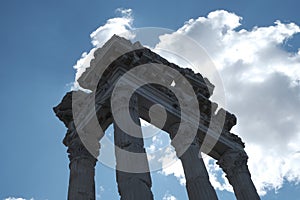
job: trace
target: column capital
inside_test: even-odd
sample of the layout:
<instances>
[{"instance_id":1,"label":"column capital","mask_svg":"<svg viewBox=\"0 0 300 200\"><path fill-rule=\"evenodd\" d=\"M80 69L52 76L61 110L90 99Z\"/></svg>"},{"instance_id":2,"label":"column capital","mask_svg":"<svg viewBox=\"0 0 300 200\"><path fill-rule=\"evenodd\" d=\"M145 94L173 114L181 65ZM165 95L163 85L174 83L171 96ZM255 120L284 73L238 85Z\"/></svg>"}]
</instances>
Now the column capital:
<instances>
[{"instance_id":1,"label":"column capital","mask_svg":"<svg viewBox=\"0 0 300 200\"><path fill-rule=\"evenodd\" d=\"M217 163L223 170L226 174L227 177L230 177L242 172L246 173L250 173L249 172L247 164L248 157L245 151L229 149L220 157Z\"/></svg>"},{"instance_id":2,"label":"column capital","mask_svg":"<svg viewBox=\"0 0 300 200\"><path fill-rule=\"evenodd\" d=\"M69 144L68 149L67 151L69 155L68 156L70 160L70 164L71 163L76 160L81 159L87 159L92 162L93 165L95 166L97 159L86 149L84 145L81 141L79 137L73 139L71 143Z\"/></svg>"},{"instance_id":3,"label":"column capital","mask_svg":"<svg viewBox=\"0 0 300 200\"><path fill-rule=\"evenodd\" d=\"M95 166L97 160L86 148L82 142L77 132L73 121L69 123L67 132L63 140L63 144L67 147L68 147L67 153L70 155L68 155L70 162L71 164L72 162L73 161L79 159L86 159L90 160ZM100 147L101 146L97 147L100 148Z\"/></svg>"},{"instance_id":4,"label":"column capital","mask_svg":"<svg viewBox=\"0 0 300 200\"><path fill-rule=\"evenodd\" d=\"M197 134L193 134L193 129L191 128L191 124L187 122L176 122L174 123L168 127L168 131L171 140L171 144L175 149L177 157L180 158L188 149L188 148L192 146L197 148L199 152L201 142ZM176 137L175 137L178 131L179 127L180 126L185 127L180 130L185 132L181 132L181 135L179 135Z\"/></svg>"}]
</instances>

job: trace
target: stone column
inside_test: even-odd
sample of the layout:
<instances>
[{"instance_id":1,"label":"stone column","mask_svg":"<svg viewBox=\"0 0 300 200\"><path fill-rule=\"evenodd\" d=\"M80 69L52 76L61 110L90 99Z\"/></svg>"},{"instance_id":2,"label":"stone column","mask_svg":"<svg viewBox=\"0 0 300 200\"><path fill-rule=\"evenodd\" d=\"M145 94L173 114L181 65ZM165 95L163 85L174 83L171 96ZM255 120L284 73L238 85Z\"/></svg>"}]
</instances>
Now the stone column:
<instances>
[{"instance_id":1,"label":"stone column","mask_svg":"<svg viewBox=\"0 0 300 200\"><path fill-rule=\"evenodd\" d=\"M72 108L72 96L74 92L68 92L64 97L60 104L53 108L56 115L65 125L68 128L67 133L63 141L64 145L68 147L67 153L69 153L70 165L69 163L70 173L68 193L68 200L95 200L95 184L94 179L95 173L95 169L94 169L97 159L93 156L88 151L83 144L76 130L74 123ZM100 147L98 137L96 141L92 141L94 145L95 155L96 157L99 153L99 149Z\"/></svg>"},{"instance_id":2,"label":"stone column","mask_svg":"<svg viewBox=\"0 0 300 200\"><path fill-rule=\"evenodd\" d=\"M189 199L190 200L218 200L216 193L209 180L209 176L202 158L200 152L200 146L199 141L195 138L194 140L187 149L182 155L178 155L179 151L182 151L178 149L183 147L178 147L174 143L173 145L177 154L182 163L185 175L186 181L186 187ZM178 124L174 124L169 130L170 136L172 140L174 138L178 128Z\"/></svg>"},{"instance_id":3,"label":"stone column","mask_svg":"<svg viewBox=\"0 0 300 200\"><path fill-rule=\"evenodd\" d=\"M230 149L231 150L228 150L222 155L217 163L223 170L225 172L230 184L232 185L237 200L260 200L260 198L253 183L251 179L251 175L248 168L247 163L248 157L245 151L238 150L234 150Z\"/></svg>"},{"instance_id":4,"label":"stone column","mask_svg":"<svg viewBox=\"0 0 300 200\"><path fill-rule=\"evenodd\" d=\"M97 159L89 153L83 144L80 138L74 129L69 129L65 138L63 142L68 148L67 152L69 153L70 165L69 163L70 173L68 193L68 200L95 200L95 183L94 179L95 173L95 167Z\"/></svg>"},{"instance_id":5,"label":"stone column","mask_svg":"<svg viewBox=\"0 0 300 200\"><path fill-rule=\"evenodd\" d=\"M114 133L116 164L116 175L118 186L118 191L121 197L121 200L153 200L153 195L151 191L152 184L149 169L148 162L144 145L140 123L138 110L137 103L137 96L133 95L130 101L129 106L129 111L131 118L137 126L131 126L126 124L118 125L114 120ZM124 102L119 104L120 106L118 113L113 113L114 116L118 115L124 122L126 119L126 117L122 117L124 113L121 111L128 110L128 106ZM124 128L118 127L120 126ZM124 130L128 130L125 132Z\"/></svg>"}]
</instances>

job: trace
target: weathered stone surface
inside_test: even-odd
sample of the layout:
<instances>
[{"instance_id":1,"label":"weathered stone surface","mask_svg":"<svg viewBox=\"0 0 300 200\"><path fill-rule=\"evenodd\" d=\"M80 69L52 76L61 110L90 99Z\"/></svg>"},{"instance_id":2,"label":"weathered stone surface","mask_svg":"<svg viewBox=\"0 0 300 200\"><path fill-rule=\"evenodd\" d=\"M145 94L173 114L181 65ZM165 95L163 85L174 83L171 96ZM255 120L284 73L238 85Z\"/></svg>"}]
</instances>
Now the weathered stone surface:
<instances>
[{"instance_id":1,"label":"weathered stone surface","mask_svg":"<svg viewBox=\"0 0 300 200\"><path fill-rule=\"evenodd\" d=\"M223 170L226 174L227 179L228 178L229 182L233 187L237 200L259 200L260 198L257 193L256 189L251 179L251 177L247 164L248 157L246 153L243 151L231 150L227 150L221 157L217 163Z\"/></svg>"}]
</instances>

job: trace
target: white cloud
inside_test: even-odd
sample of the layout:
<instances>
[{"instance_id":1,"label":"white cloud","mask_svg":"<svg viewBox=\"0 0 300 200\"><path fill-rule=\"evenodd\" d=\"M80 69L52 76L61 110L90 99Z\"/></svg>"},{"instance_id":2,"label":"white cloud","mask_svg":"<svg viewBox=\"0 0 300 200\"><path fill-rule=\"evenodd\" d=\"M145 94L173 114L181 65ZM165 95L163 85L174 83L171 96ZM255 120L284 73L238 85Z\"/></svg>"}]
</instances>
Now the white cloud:
<instances>
[{"instance_id":1,"label":"white cloud","mask_svg":"<svg viewBox=\"0 0 300 200\"><path fill-rule=\"evenodd\" d=\"M162 174L167 176L170 175L174 175L179 181L181 185L185 185L186 181L185 177L184 172L181 161L177 158L174 148L173 148L167 147L169 148L166 148L164 153L162 157L158 160L160 161L162 165L162 170L159 172L162 173Z\"/></svg>"},{"instance_id":2,"label":"white cloud","mask_svg":"<svg viewBox=\"0 0 300 200\"><path fill-rule=\"evenodd\" d=\"M225 177L225 175L220 167L209 157L202 154L203 155L203 159L208 171L209 175L209 179L214 188L222 191L225 190L232 192L233 192L233 190L228 181ZM222 178L220 179L220 173Z\"/></svg>"},{"instance_id":3,"label":"white cloud","mask_svg":"<svg viewBox=\"0 0 300 200\"><path fill-rule=\"evenodd\" d=\"M27 200L22 198L9 197L4 199L5 200Z\"/></svg>"},{"instance_id":4,"label":"white cloud","mask_svg":"<svg viewBox=\"0 0 300 200\"><path fill-rule=\"evenodd\" d=\"M106 24L98 28L93 32L92 32L90 36L92 40L92 44L96 47L100 47L109 39L115 34L119 35L128 39L132 39L135 37L134 36L130 30L132 30L133 29L132 24L133 23L132 10L130 9L120 9L120 8L116 10L116 12L120 12L122 16L120 17L114 18L107 20Z\"/></svg>"},{"instance_id":5,"label":"white cloud","mask_svg":"<svg viewBox=\"0 0 300 200\"><path fill-rule=\"evenodd\" d=\"M116 12L121 14L121 17L118 17L107 20L106 24L98 28L90 34L92 44L93 44L94 48L91 49L88 53L86 52L83 53L80 59L79 59L74 67L76 70L74 85L72 86L72 90L82 89L79 85L77 81L78 79L85 70L87 68L90 66L90 62L94 57L94 51L98 48L102 47L105 42L109 39L115 34L126 38L127 39L133 39L134 35L131 30L133 29L132 24L133 23L132 10L130 9L122 9L120 8L116 10Z\"/></svg>"},{"instance_id":6,"label":"white cloud","mask_svg":"<svg viewBox=\"0 0 300 200\"><path fill-rule=\"evenodd\" d=\"M264 195L268 190L281 188L284 180L299 182L300 178L300 167L299 148L296 144L300 144L300 127L299 123L300 115L299 109L300 101L300 87L299 83L300 75L300 57L299 52L288 52L282 47L286 41L294 35L300 32L299 26L293 23L286 24L276 21L274 25L265 27L255 27L251 30L235 30L239 27L241 17L226 11L215 11L204 17L190 20L173 34L161 36L161 43L156 47L167 49L173 52L178 53L192 62L197 66L201 66L202 59L179 39L178 33L191 37L200 45L204 47L216 65L222 78L226 95L227 109L238 116L238 124L234 129L243 139L246 144L246 150L249 155L249 166L255 184L260 194ZM215 174L219 170L217 166L208 166L213 184L216 188L229 190L228 183L220 184L215 178ZM198 68L199 72L209 77L210 75Z\"/></svg>"},{"instance_id":7,"label":"white cloud","mask_svg":"<svg viewBox=\"0 0 300 200\"><path fill-rule=\"evenodd\" d=\"M99 189L97 191L96 195L96 199L98 200L102 199L102 196L105 191L105 189L102 185L98 187Z\"/></svg>"},{"instance_id":8,"label":"white cloud","mask_svg":"<svg viewBox=\"0 0 300 200\"><path fill-rule=\"evenodd\" d=\"M233 130L246 142L246 150L249 156L249 167L255 184L260 194L264 195L268 190L281 188L285 179L291 182L300 182L300 156L299 152L300 134L300 126L299 122L300 116L299 108L300 102L300 52L288 52L283 47L292 36L300 32L299 26L293 23L287 24L277 21L272 25L264 27L255 27L251 30L237 30L241 24L241 17L223 10L209 12L208 16L190 20L172 34L160 35L161 42L157 45L155 50L166 49L185 58L195 66L201 66L205 65L200 53L195 51L181 40L180 35L184 35L189 37L204 48L214 62L222 79L226 95L226 109L237 115L238 123ZM117 18L109 19L106 24L100 27L91 34L92 41L94 48L88 53L84 53L81 58L74 67L77 70L75 84L76 89L76 81L92 59L95 48L101 47L105 41L115 34L126 33L122 35L129 39L134 37L131 31L133 26L133 19L130 8L126 10L118 10L123 15ZM160 160L163 166L162 174L167 175L172 174L178 178L183 185L185 181L180 161L176 161L173 165L168 165L177 157L172 149L168 149L165 155ZM226 180L220 180L216 174L220 173L218 166L205 160L212 184L219 189L233 191ZM198 71L208 78L214 83L214 74L199 67ZM150 151L156 151L155 147L150 147ZM175 59L165 55L169 59ZM215 85L217 91L219 86ZM213 96L213 100L218 99Z\"/></svg>"},{"instance_id":9,"label":"white cloud","mask_svg":"<svg viewBox=\"0 0 300 200\"><path fill-rule=\"evenodd\" d=\"M174 196L168 193L166 193L163 198L163 200L176 200L178 199Z\"/></svg>"},{"instance_id":10,"label":"white cloud","mask_svg":"<svg viewBox=\"0 0 300 200\"><path fill-rule=\"evenodd\" d=\"M23 198L10 197L3 199L6 200L27 200ZM32 197L31 199L27 199L30 200L34 200Z\"/></svg>"},{"instance_id":11,"label":"white cloud","mask_svg":"<svg viewBox=\"0 0 300 200\"><path fill-rule=\"evenodd\" d=\"M99 188L100 192L104 192L105 190L103 186L100 186Z\"/></svg>"}]
</instances>

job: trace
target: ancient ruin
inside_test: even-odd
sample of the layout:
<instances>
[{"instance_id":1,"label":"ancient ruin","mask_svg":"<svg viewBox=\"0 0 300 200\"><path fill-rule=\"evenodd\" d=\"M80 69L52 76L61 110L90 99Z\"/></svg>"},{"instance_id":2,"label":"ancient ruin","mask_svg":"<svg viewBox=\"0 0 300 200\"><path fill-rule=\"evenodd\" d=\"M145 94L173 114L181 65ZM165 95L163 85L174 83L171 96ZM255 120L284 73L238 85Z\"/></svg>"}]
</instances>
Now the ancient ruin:
<instances>
[{"instance_id":1,"label":"ancient ruin","mask_svg":"<svg viewBox=\"0 0 300 200\"><path fill-rule=\"evenodd\" d=\"M63 98L61 103L54 108L57 117L64 123L68 130L63 142L68 149L70 174L68 194L68 200L95 200L95 168L97 157L101 151L99 142L108 126L113 123L116 165L116 175L120 200L150 200L154 199L151 189L152 183L140 125L140 118L160 128L169 134L177 154L183 165L186 181L186 189L190 200L213 200L218 198L214 189L209 181L208 173L199 152L204 152L216 160L218 165L222 168L234 190L235 195L238 200L256 200L260 199L251 178L247 163L248 158L244 148L244 144L238 136L230 132L231 128L236 124L236 116L221 108L217 112L218 105L209 99L213 92L215 86L200 74L195 74L191 69L181 68L141 45L137 42L133 44L129 41L118 36L113 36L103 47L96 50L90 65L78 80L81 87L89 90L89 92L77 91L68 92ZM161 105L165 111L165 115L160 108L154 105ZM164 119L164 124L160 123Z\"/></svg>"}]
</instances>

